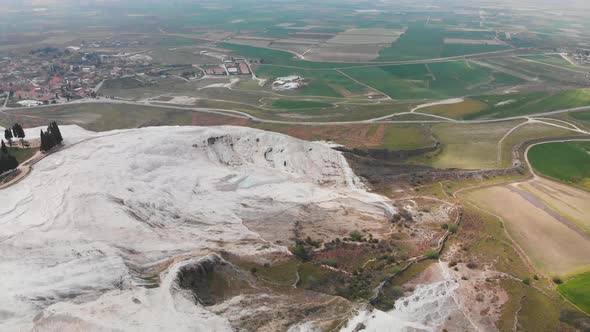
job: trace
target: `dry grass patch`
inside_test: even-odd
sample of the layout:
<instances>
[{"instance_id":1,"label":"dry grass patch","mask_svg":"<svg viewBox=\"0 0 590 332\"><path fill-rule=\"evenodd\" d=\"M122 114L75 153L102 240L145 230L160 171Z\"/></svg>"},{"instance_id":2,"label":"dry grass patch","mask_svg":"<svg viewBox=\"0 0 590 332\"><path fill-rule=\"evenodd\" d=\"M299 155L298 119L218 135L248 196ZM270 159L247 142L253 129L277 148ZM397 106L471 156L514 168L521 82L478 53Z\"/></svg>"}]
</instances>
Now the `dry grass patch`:
<instances>
[{"instance_id":1,"label":"dry grass patch","mask_svg":"<svg viewBox=\"0 0 590 332\"><path fill-rule=\"evenodd\" d=\"M545 210L539 207L518 193L506 187L492 187L471 192L468 197L476 204L482 208L500 217L503 221L512 237L526 253L537 268L549 275L559 275L571 273L584 269L590 268L590 256L586 253L590 252L590 241L580 234L563 224Z\"/></svg>"},{"instance_id":2,"label":"dry grass patch","mask_svg":"<svg viewBox=\"0 0 590 332\"><path fill-rule=\"evenodd\" d=\"M536 196L540 199L547 205L571 221L588 234L590 234L590 192L585 191L550 180L542 178L537 179L521 184L520 187Z\"/></svg>"},{"instance_id":3,"label":"dry grass patch","mask_svg":"<svg viewBox=\"0 0 590 332\"><path fill-rule=\"evenodd\" d=\"M419 110L419 112L437 115L455 119L463 119L465 115L477 113L486 109L487 105L481 102L469 99L462 102L453 104L445 104L437 105L425 108Z\"/></svg>"}]
</instances>

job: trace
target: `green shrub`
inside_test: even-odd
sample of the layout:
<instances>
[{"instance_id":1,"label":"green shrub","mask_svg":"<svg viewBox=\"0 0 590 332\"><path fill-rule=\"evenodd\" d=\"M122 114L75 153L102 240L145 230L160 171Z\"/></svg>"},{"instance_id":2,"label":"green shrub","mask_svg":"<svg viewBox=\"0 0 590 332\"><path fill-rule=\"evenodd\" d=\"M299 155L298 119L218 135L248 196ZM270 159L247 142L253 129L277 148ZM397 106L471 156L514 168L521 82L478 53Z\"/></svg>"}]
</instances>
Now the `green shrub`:
<instances>
[{"instance_id":1,"label":"green shrub","mask_svg":"<svg viewBox=\"0 0 590 332\"><path fill-rule=\"evenodd\" d=\"M458 231L458 225L454 224L448 226L448 231L454 234Z\"/></svg>"},{"instance_id":2,"label":"green shrub","mask_svg":"<svg viewBox=\"0 0 590 332\"><path fill-rule=\"evenodd\" d=\"M360 242L363 240L363 236L360 232L356 231L354 231L349 234L350 236L351 241Z\"/></svg>"},{"instance_id":3,"label":"green shrub","mask_svg":"<svg viewBox=\"0 0 590 332\"><path fill-rule=\"evenodd\" d=\"M305 243L316 248L320 247L321 243L321 240L312 240L311 237L308 236L305 240Z\"/></svg>"},{"instance_id":4,"label":"green shrub","mask_svg":"<svg viewBox=\"0 0 590 332\"><path fill-rule=\"evenodd\" d=\"M531 279L527 277L523 279L522 282L527 285L530 285L531 283Z\"/></svg>"},{"instance_id":5,"label":"green shrub","mask_svg":"<svg viewBox=\"0 0 590 332\"><path fill-rule=\"evenodd\" d=\"M331 259L322 259L320 262L321 264L336 268L338 265L336 261L337 260Z\"/></svg>"},{"instance_id":6,"label":"green shrub","mask_svg":"<svg viewBox=\"0 0 590 332\"><path fill-rule=\"evenodd\" d=\"M430 249L425 253L425 257L427 257L429 259L437 259L439 258L439 254L438 250L434 249Z\"/></svg>"},{"instance_id":7,"label":"green shrub","mask_svg":"<svg viewBox=\"0 0 590 332\"><path fill-rule=\"evenodd\" d=\"M296 244L296 245L290 248L289 249L293 255L294 255L303 261L305 261L309 260L309 255L304 245L300 244Z\"/></svg>"}]
</instances>

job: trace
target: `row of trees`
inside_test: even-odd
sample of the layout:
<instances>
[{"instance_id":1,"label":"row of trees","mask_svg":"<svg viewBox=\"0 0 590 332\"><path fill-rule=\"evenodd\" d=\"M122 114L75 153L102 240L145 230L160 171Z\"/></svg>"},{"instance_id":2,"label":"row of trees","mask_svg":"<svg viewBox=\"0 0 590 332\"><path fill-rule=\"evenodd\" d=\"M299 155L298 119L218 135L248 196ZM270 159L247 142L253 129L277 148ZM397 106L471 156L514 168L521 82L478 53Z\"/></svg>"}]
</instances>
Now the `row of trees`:
<instances>
[{"instance_id":1,"label":"row of trees","mask_svg":"<svg viewBox=\"0 0 590 332\"><path fill-rule=\"evenodd\" d=\"M18 162L15 157L10 154L9 153L7 148L3 140L1 141L0 156L0 174L5 172L9 170L15 169L18 165Z\"/></svg>"},{"instance_id":2,"label":"row of trees","mask_svg":"<svg viewBox=\"0 0 590 332\"><path fill-rule=\"evenodd\" d=\"M51 122L46 131L40 130L40 150L45 152L51 150L55 146L61 144L63 140L60 130L56 122Z\"/></svg>"},{"instance_id":3,"label":"row of trees","mask_svg":"<svg viewBox=\"0 0 590 332\"><path fill-rule=\"evenodd\" d=\"M16 123L15 123L12 128L7 128L5 129L4 136L10 146L12 146L12 138L18 138L22 140L26 137L24 130L20 124Z\"/></svg>"},{"instance_id":4,"label":"row of trees","mask_svg":"<svg viewBox=\"0 0 590 332\"><path fill-rule=\"evenodd\" d=\"M63 138L57 123L54 121L49 124L46 131L41 130L40 135L40 150L45 152L51 150L54 146L59 145L63 142ZM16 158L10 154L4 140L1 141L0 156L0 174L18 167L18 162ZM17 123L11 128L7 128L5 131L4 136L9 143L9 145L12 145L12 138L20 138L21 140L25 138L25 133L21 125Z\"/></svg>"}]
</instances>

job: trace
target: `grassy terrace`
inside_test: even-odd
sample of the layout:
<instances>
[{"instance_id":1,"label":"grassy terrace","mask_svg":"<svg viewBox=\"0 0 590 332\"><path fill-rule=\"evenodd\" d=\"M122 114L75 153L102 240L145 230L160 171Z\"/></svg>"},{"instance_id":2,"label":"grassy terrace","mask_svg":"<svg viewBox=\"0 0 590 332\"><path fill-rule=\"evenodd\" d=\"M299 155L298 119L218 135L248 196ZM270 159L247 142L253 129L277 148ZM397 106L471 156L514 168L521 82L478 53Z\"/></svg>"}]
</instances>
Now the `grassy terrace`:
<instances>
[{"instance_id":1,"label":"grassy terrace","mask_svg":"<svg viewBox=\"0 0 590 332\"><path fill-rule=\"evenodd\" d=\"M466 99L460 103L433 106L419 110L420 112L432 114L460 120L474 120L479 119L494 118L498 119L508 117L519 116L585 106L590 106L590 89L578 89L549 93L542 92L536 93L518 93L495 95L488 95L474 96ZM585 121L590 121L590 112L586 111L570 113L570 116L575 119Z\"/></svg>"},{"instance_id":2,"label":"grassy terrace","mask_svg":"<svg viewBox=\"0 0 590 332\"><path fill-rule=\"evenodd\" d=\"M569 90L552 93L541 92L537 93L522 93L498 95L494 95L475 97L474 99L487 104L487 108L479 112L470 114L464 117L466 119L489 118L499 118L524 115L578 107L590 105L590 89L578 89L574 90Z\"/></svg>"},{"instance_id":3,"label":"grassy terrace","mask_svg":"<svg viewBox=\"0 0 590 332\"><path fill-rule=\"evenodd\" d=\"M272 102L272 106L273 108L290 110L303 109L325 108L332 107L333 104L318 101L300 100L279 99Z\"/></svg>"},{"instance_id":4,"label":"grassy terrace","mask_svg":"<svg viewBox=\"0 0 590 332\"><path fill-rule=\"evenodd\" d=\"M27 160L33 156L38 150L39 149L31 148L8 148L8 150L9 154L10 154L16 158L19 164Z\"/></svg>"}]
</instances>

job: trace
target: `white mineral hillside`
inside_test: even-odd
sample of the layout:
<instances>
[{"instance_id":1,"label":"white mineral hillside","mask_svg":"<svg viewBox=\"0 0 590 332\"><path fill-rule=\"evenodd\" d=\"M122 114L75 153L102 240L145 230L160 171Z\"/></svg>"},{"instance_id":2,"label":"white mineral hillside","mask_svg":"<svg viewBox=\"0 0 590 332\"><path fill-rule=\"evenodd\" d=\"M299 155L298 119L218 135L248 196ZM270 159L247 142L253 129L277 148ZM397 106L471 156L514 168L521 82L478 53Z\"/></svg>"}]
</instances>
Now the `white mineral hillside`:
<instances>
[{"instance_id":1,"label":"white mineral hillside","mask_svg":"<svg viewBox=\"0 0 590 332\"><path fill-rule=\"evenodd\" d=\"M111 330L222 331L230 329L227 319L213 314L186 297L175 283L176 272L181 267L220 249L240 255L261 255L265 253L286 252L286 248L266 240L244 225L243 214L256 215L258 219L273 216L289 207L312 203L329 207L351 205L361 214L381 219L392 210L383 203L384 197L365 192L341 154L321 144L305 142L283 135L239 127L160 127L97 133L91 133L74 126L62 126L62 132L68 144L66 148L45 158L35 165L31 174L18 184L1 191L0 220L0 331L45 330L66 331ZM160 276L158 288L143 288L145 271L156 271Z\"/></svg>"}]
</instances>

